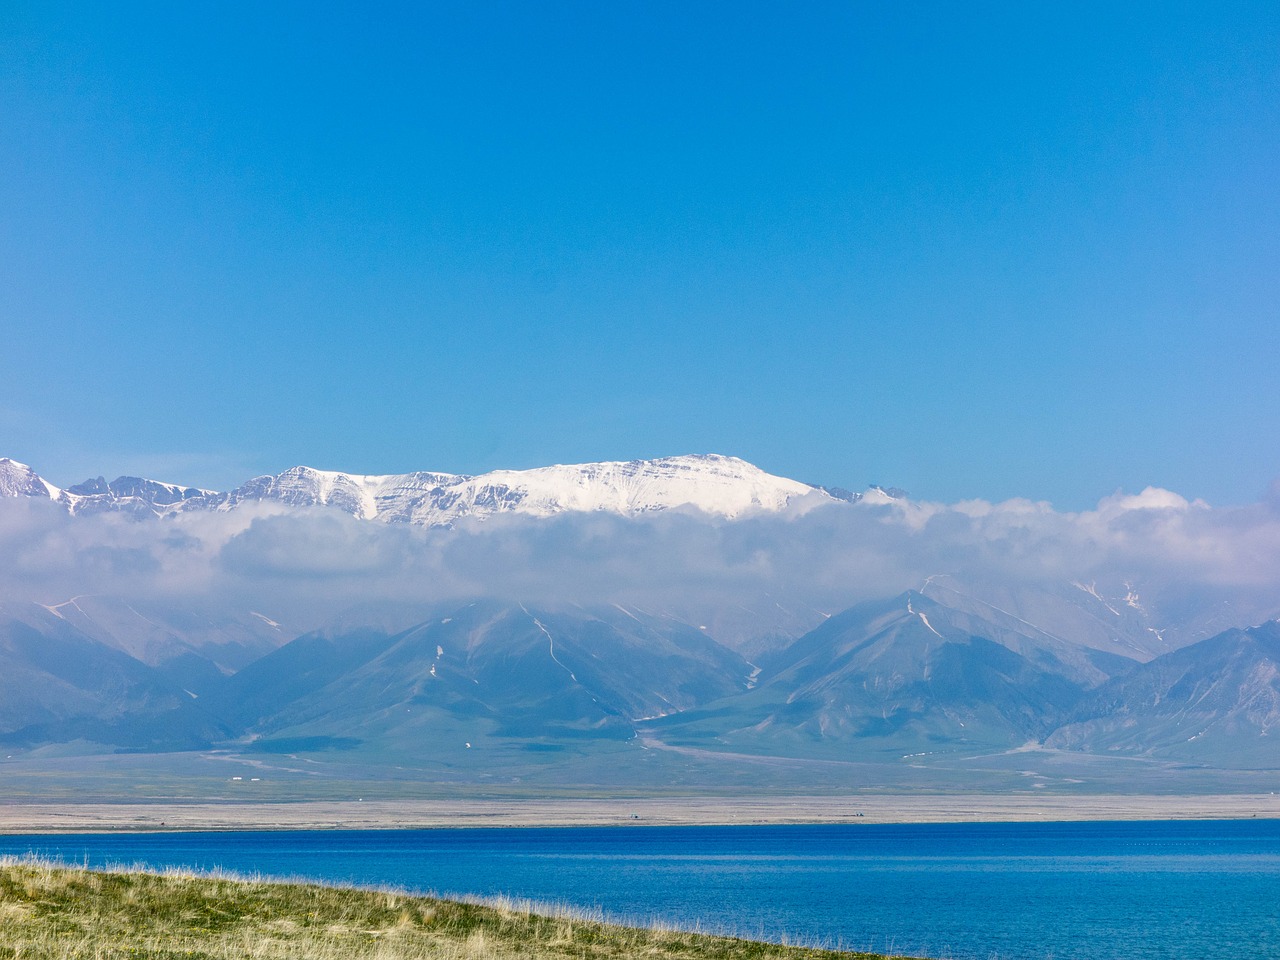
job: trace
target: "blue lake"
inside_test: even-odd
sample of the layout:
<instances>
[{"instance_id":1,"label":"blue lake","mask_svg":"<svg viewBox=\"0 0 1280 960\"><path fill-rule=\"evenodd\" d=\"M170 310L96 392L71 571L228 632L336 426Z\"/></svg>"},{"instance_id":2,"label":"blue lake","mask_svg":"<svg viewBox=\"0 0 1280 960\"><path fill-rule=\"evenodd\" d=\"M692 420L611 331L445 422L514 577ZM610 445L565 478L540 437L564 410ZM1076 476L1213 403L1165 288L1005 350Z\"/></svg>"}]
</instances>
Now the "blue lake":
<instances>
[{"instance_id":1,"label":"blue lake","mask_svg":"<svg viewBox=\"0 0 1280 960\"><path fill-rule=\"evenodd\" d=\"M681 926L758 938L966 960L1148 960L1203 960L1280 957L1280 820L1186 822L695 827L645 827L0 836L0 853L43 856L92 865L117 863L223 869L451 894L503 895L602 909L607 918L634 922L663 921Z\"/></svg>"}]
</instances>

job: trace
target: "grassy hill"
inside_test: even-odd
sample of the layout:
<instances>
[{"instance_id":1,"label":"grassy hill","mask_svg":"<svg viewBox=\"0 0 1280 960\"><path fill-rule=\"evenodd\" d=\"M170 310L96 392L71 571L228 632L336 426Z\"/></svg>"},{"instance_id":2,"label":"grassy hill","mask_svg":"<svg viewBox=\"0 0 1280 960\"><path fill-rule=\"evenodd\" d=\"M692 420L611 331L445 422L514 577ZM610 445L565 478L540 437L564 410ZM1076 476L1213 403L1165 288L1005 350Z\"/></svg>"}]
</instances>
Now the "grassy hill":
<instances>
[{"instance_id":1,"label":"grassy hill","mask_svg":"<svg viewBox=\"0 0 1280 960\"><path fill-rule=\"evenodd\" d=\"M690 933L618 927L566 912L547 917L519 904L478 905L366 890L174 873L97 872L36 862L0 860L0 958L93 958L97 960L276 960L318 960L438 958L445 960L527 960L641 958L668 960L885 960L878 955L826 951Z\"/></svg>"}]
</instances>

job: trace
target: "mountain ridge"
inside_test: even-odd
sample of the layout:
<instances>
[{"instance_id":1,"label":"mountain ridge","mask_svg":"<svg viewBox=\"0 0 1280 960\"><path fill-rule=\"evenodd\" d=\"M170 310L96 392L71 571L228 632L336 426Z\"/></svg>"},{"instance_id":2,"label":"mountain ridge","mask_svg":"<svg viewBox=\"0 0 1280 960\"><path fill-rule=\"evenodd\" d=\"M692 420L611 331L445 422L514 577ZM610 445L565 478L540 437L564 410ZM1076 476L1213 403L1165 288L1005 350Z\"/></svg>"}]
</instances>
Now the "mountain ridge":
<instances>
[{"instance_id":1,"label":"mountain ridge","mask_svg":"<svg viewBox=\"0 0 1280 960\"><path fill-rule=\"evenodd\" d=\"M693 509L730 520L757 512L778 512L807 497L819 502L887 503L904 496L900 490L873 486L863 493L818 486L771 474L739 458L717 454L693 454L653 459L554 465L523 470L497 470L477 475L422 471L403 474L367 475L296 466L277 474L255 477L226 493L137 477L95 478L63 489L47 481L26 464L0 457L0 496L47 498L65 507L72 515L117 512L142 518L195 510L229 511L250 503L278 503L298 507L333 507L360 519L443 527L467 518L481 519L507 513L544 517L569 512L606 512L628 517L670 509Z\"/></svg>"}]
</instances>

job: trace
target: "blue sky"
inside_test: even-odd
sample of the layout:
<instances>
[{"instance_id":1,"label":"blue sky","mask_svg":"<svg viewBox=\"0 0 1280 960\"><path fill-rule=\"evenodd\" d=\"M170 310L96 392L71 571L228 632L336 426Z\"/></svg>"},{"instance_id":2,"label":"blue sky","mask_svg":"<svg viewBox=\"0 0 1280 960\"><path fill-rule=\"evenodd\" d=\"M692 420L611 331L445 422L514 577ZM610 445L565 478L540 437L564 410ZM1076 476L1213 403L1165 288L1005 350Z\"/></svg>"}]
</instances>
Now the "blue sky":
<instances>
[{"instance_id":1,"label":"blue sky","mask_svg":"<svg viewBox=\"0 0 1280 960\"><path fill-rule=\"evenodd\" d=\"M405 4L368 12L321 4L85 4L70 12L19 1L0 9L0 453L27 461L57 483L128 472L218 487L298 463L370 474L432 468L456 472L693 452L729 452L796 479L854 487L880 481L932 499L1031 497L1078 509L1115 490L1160 485L1219 504L1255 501L1280 470L1280 8L1273 3L1187 4Z\"/></svg>"}]
</instances>

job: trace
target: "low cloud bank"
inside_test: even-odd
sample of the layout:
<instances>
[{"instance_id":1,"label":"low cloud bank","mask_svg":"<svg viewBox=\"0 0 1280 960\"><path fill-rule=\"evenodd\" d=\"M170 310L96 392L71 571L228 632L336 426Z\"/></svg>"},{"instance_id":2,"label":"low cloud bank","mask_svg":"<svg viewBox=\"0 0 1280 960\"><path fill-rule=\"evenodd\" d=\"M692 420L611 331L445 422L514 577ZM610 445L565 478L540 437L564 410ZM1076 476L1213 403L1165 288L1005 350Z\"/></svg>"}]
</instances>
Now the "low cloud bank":
<instances>
[{"instance_id":1,"label":"low cloud bank","mask_svg":"<svg viewBox=\"0 0 1280 960\"><path fill-rule=\"evenodd\" d=\"M1280 492L1248 507L1216 508L1155 488L1106 498L1092 511L1066 514L1032 501L887 504L804 503L789 512L725 521L679 510L628 519L602 514L566 514L548 519L502 516L445 530L360 521L328 509L293 510L273 505L139 522L115 515L72 517L50 503L20 498L0 502L0 598L54 604L78 595L101 594L233 611L260 610L304 627L314 625L352 605L390 601L415 603L487 596L531 602L622 603L726 625L724 629L745 634L777 632L868 598L894 594L944 574L969 583L1020 585L1082 583L1109 590L1141 589L1144 601L1177 616L1180 607L1232 602L1240 618L1280 612Z\"/></svg>"}]
</instances>

